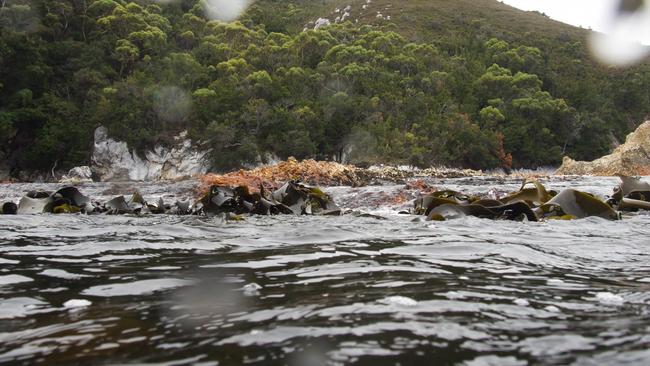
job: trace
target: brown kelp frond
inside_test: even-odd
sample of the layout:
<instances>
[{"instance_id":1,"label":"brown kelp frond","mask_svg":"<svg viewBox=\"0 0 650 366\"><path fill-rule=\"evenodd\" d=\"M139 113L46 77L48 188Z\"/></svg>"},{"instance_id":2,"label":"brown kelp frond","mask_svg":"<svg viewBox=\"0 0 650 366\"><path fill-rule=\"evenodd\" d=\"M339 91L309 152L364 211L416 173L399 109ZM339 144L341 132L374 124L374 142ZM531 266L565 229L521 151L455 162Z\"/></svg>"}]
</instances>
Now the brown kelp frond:
<instances>
[{"instance_id":1,"label":"brown kelp frond","mask_svg":"<svg viewBox=\"0 0 650 366\"><path fill-rule=\"evenodd\" d=\"M525 220L532 221L556 219L566 220L579 219L589 217L598 217L609 220L617 220L622 217L617 210L629 210L650 209L650 184L641 181L633 178L622 177L622 184L611 199L604 201L591 194L572 189L565 189L558 193L548 190L537 180L526 179L519 190L508 195L500 200L488 198L476 199L471 196L458 192L446 190L437 191L417 198L414 202L414 214L426 215L429 220L440 221L467 216L473 216L481 218L513 220Z\"/></svg>"}]
</instances>

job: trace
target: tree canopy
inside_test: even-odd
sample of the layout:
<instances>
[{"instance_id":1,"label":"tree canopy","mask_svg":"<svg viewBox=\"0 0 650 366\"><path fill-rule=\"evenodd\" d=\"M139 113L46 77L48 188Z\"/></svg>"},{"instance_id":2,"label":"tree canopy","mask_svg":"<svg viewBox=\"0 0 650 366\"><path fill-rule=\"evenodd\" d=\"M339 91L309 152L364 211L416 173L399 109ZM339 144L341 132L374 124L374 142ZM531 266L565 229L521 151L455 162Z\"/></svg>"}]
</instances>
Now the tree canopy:
<instances>
[{"instance_id":1,"label":"tree canopy","mask_svg":"<svg viewBox=\"0 0 650 366\"><path fill-rule=\"evenodd\" d=\"M580 39L557 40L532 35L503 39L487 25L479 26L469 20L445 31L445 36L422 39L397 32L393 24L359 24L350 21L313 29L295 30L286 25L309 5L307 1L281 4L274 1L259 1L238 21L227 23L206 19L200 1L156 2L115 0L5 0L0 13L0 155L16 170L50 168L56 161L62 168L87 163L91 152L93 132L99 124L108 127L111 135L140 150L171 142L174 135L184 130L211 149L212 164L218 169L232 169L267 156L332 159L347 158L356 163L407 163L422 166L437 164L474 168L533 167L558 164L564 154L580 159L592 159L609 150L613 139L622 137L648 114L650 75L646 63L630 70L607 69L590 63Z\"/></svg>"}]
</instances>

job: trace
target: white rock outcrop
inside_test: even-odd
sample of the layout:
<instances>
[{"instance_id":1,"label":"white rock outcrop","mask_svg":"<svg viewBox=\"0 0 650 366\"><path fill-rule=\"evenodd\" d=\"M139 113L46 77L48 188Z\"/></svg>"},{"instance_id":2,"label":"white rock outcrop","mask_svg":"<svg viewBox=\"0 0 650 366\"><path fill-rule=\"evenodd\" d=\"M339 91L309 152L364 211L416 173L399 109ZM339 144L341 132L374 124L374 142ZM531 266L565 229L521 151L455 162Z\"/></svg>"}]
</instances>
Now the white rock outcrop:
<instances>
[{"instance_id":1,"label":"white rock outcrop","mask_svg":"<svg viewBox=\"0 0 650 366\"><path fill-rule=\"evenodd\" d=\"M186 133L182 133L175 138L177 145L170 148L157 145L153 150L145 152L143 159L136 151L130 150L126 142L117 141L109 137L106 127L98 127L95 132L94 139L94 148L91 168L101 181L140 181L173 180L188 178L198 174L207 173L209 166L206 158L208 151L198 149L193 146L192 141L186 138Z\"/></svg>"},{"instance_id":2,"label":"white rock outcrop","mask_svg":"<svg viewBox=\"0 0 650 366\"><path fill-rule=\"evenodd\" d=\"M80 167L75 167L70 170L65 176L64 174L59 183L70 184L86 183L93 182L92 177L92 172L90 166L78 166Z\"/></svg>"},{"instance_id":3,"label":"white rock outcrop","mask_svg":"<svg viewBox=\"0 0 650 366\"><path fill-rule=\"evenodd\" d=\"M326 18L318 18L316 21L313 29L316 30L322 27L323 27L327 26L331 24L330 20Z\"/></svg>"}]
</instances>

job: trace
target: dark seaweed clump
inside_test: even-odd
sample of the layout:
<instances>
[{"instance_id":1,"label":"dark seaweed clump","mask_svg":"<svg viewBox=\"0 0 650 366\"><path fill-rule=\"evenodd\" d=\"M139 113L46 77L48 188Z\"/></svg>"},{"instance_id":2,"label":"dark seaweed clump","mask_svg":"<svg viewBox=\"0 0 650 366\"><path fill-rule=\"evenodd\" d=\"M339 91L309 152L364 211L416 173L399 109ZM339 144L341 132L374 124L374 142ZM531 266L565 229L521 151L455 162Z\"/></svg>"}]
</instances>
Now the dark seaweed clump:
<instances>
[{"instance_id":1,"label":"dark seaweed clump","mask_svg":"<svg viewBox=\"0 0 650 366\"><path fill-rule=\"evenodd\" d=\"M603 200L591 194L573 189L566 189L559 192L548 190L540 183L534 180L528 180L524 182L519 190L499 199L488 199L449 190L437 191L419 198L415 200L414 214L426 215L428 220L442 221L465 216L472 216L491 219L540 221L552 219L571 220L595 216L610 220L620 220L622 211L650 210L650 185L635 178L621 177L622 182L615 190L611 198Z\"/></svg>"},{"instance_id":2,"label":"dark seaweed clump","mask_svg":"<svg viewBox=\"0 0 650 366\"><path fill-rule=\"evenodd\" d=\"M289 181L276 190L268 191L261 187L260 192L251 193L248 186L231 187L225 186L212 186L209 191L193 204L188 200L179 200L172 204L164 202L162 198L152 202L146 200L137 190L130 197L118 196L106 202L95 201L84 195L76 187L65 187L55 192L32 191L22 197L19 203L7 202L2 205L2 214L80 213L89 214L167 214L190 215L211 215L226 214L231 218L238 218L238 215L246 214L269 215L278 214L339 215L341 211L334 203L331 197L318 188L293 181Z\"/></svg>"}]
</instances>

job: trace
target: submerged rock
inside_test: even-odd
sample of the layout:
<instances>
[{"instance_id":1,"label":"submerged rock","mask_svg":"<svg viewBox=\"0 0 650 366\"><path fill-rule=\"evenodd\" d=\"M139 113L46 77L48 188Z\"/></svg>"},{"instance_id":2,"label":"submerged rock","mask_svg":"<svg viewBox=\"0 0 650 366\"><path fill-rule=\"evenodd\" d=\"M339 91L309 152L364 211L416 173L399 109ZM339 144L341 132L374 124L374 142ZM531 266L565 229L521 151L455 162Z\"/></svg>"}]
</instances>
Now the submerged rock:
<instances>
[{"instance_id":1,"label":"submerged rock","mask_svg":"<svg viewBox=\"0 0 650 366\"><path fill-rule=\"evenodd\" d=\"M108 130L104 127L98 127L95 132L94 143L94 149L92 157L92 171L98 176L101 181L139 181L172 180L186 178L206 173L208 169L208 164L206 160L207 151L199 150L193 147L192 141L186 138L186 132L176 137L178 144L171 148L157 146L152 150L146 152L143 159L136 151L131 151L126 142L117 141L108 137Z\"/></svg>"},{"instance_id":2,"label":"submerged rock","mask_svg":"<svg viewBox=\"0 0 650 366\"><path fill-rule=\"evenodd\" d=\"M616 148L612 153L591 162L576 161L568 157L565 157L561 166L555 173L557 175L584 175L613 176L620 175L625 176L650 175L650 121L647 121L642 124L632 133L627 136L625 143Z\"/></svg>"}]
</instances>

